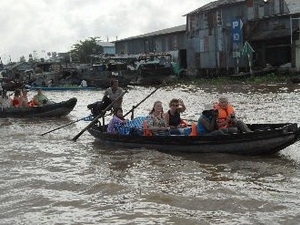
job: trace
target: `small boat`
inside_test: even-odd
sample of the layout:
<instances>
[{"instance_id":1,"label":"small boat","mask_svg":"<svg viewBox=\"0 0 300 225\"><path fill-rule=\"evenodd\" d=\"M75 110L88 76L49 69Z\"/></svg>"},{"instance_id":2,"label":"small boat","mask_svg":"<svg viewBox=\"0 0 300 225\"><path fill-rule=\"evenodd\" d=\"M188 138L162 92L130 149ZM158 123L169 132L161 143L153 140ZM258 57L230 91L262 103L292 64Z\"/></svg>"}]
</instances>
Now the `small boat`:
<instances>
[{"instance_id":1,"label":"small boat","mask_svg":"<svg viewBox=\"0 0 300 225\"><path fill-rule=\"evenodd\" d=\"M174 152L197 153L223 153L247 155L260 155L273 154L297 142L300 138L300 129L296 123L286 123L282 124L250 124L248 125L253 132L245 133L238 133L229 135L211 136L136 136L112 134L107 133L102 131L103 128L95 125L90 127L88 131L91 135L105 144L116 145L128 148L143 148L161 150L159 151L174 153Z\"/></svg>"},{"instance_id":2,"label":"small boat","mask_svg":"<svg viewBox=\"0 0 300 225\"><path fill-rule=\"evenodd\" d=\"M68 115L74 108L77 102L77 98L70 98L69 100L56 103L47 104L42 106L26 107L16 107L4 108L0 108L0 118L12 117L17 118L48 117L62 117Z\"/></svg>"},{"instance_id":3,"label":"small boat","mask_svg":"<svg viewBox=\"0 0 300 225\"><path fill-rule=\"evenodd\" d=\"M99 88L93 87L89 87L73 86L55 86L51 87L43 86L31 86L25 85L26 89L31 90L37 90L39 89L45 91L71 91L88 90L99 90Z\"/></svg>"}]
</instances>

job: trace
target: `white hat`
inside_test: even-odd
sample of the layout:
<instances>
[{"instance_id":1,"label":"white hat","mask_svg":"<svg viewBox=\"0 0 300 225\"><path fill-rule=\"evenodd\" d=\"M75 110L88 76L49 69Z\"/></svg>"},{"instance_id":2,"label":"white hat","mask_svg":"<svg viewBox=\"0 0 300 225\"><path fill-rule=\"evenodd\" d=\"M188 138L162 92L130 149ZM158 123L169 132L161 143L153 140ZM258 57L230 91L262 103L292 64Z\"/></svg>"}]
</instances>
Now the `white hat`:
<instances>
[{"instance_id":1,"label":"white hat","mask_svg":"<svg viewBox=\"0 0 300 225\"><path fill-rule=\"evenodd\" d=\"M206 110L210 110L214 109L212 104L205 104L204 107L203 111Z\"/></svg>"}]
</instances>

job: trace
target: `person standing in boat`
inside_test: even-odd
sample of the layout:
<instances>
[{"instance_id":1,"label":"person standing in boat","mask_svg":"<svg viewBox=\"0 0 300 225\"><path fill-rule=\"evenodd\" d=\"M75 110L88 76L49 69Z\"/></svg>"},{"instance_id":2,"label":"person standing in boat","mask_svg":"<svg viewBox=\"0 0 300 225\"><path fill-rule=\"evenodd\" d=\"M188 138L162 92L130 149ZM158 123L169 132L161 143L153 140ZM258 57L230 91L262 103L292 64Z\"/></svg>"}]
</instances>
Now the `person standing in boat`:
<instances>
[{"instance_id":1,"label":"person standing in boat","mask_svg":"<svg viewBox=\"0 0 300 225\"><path fill-rule=\"evenodd\" d=\"M38 88L37 93L33 98L33 104L38 106L42 106L49 103L50 102L48 98L43 94L41 89L39 89Z\"/></svg>"},{"instance_id":2,"label":"person standing in boat","mask_svg":"<svg viewBox=\"0 0 300 225\"><path fill-rule=\"evenodd\" d=\"M123 94L124 90L120 87L117 79L112 79L110 83L110 87L106 89L105 93L103 98L108 97L112 102L115 101L114 103L112 107L114 111L116 108L122 108L123 97L120 97L116 102L115 100L121 95Z\"/></svg>"},{"instance_id":3,"label":"person standing in boat","mask_svg":"<svg viewBox=\"0 0 300 225\"><path fill-rule=\"evenodd\" d=\"M146 129L156 136L166 136L170 135L170 128L167 124L165 120L163 111L162 102L160 101L156 101L154 104L152 109L149 114L146 118L145 122L147 126Z\"/></svg>"},{"instance_id":4,"label":"person standing in boat","mask_svg":"<svg viewBox=\"0 0 300 225\"><path fill-rule=\"evenodd\" d=\"M243 121L236 119L235 112L234 108L233 107L229 102L227 97L223 96L222 95L219 99L218 103L214 104L214 108L218 110L218 116L217 120L218 128L223 130L224 131L229 133L246 132L251 132L251 131L248 127Z\"/></svg>"},{"instance_id":5,"label":"person standing in boat","mask_svg":"<svg viewBox=\"0 0 300 225\"><path fill-rule=\"evenodd\" d=\"M170 101L169 106L170 107L168 111L164 114L164 117L166 121L166 125L170 127L170 133L173 134L181 134L180 130L177 128L180 128L183 121L180 116L180 113L184 112L186 109L185 105L182 99L175 99L175 98Z\"/></svg>"}]
</instances>

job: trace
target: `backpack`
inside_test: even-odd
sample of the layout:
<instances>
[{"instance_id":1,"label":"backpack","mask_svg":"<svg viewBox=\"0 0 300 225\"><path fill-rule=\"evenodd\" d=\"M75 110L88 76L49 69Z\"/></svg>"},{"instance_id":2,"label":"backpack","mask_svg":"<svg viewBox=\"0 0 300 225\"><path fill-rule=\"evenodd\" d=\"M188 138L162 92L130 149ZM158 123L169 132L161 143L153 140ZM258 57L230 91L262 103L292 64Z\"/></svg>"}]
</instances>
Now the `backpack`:
<instances>
[{"instance_id":1,"label":"backpack","mask_svg":"<svg viewBox=\"0 0 300 225\"><path fill-rule=\"evenodd\" d=\"M98 101L88 105L87 104L87 108L91 110L91 114L95 117L99 115L102 111L103 110L107 108L112 102L110 98L109 97L105 95L101 101ZM108 110L110 110L109 108Z\"/></svg>"}]
</instances>

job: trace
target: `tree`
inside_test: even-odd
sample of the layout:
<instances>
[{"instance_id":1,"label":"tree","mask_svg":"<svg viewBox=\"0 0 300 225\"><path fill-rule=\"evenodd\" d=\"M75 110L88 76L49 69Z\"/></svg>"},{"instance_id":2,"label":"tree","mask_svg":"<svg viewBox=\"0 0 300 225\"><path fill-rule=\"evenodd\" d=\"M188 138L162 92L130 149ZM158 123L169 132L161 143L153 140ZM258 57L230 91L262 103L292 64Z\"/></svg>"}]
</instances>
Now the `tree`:
<instances>
[{"instance_id":1,"label":"tree","mask_svg":"<svg viewBox=\"0 0 300 225\"><path fill-rule=\"evenodd\" d=\"M101 40L100 41L100 37L88 37L90 38L83 41L79 41L79 43L73 45L72 48L73 48L70 52L72 53L72 57L77 58L81 62L86 63L91 61L91 56L94 55L102 54L103 52L103 47L98 44Z\"/></svg>"}]
</instances>

